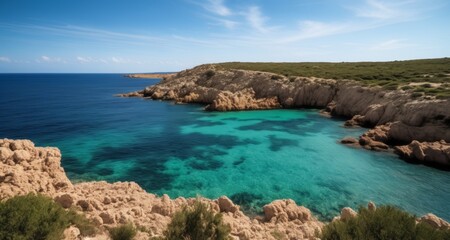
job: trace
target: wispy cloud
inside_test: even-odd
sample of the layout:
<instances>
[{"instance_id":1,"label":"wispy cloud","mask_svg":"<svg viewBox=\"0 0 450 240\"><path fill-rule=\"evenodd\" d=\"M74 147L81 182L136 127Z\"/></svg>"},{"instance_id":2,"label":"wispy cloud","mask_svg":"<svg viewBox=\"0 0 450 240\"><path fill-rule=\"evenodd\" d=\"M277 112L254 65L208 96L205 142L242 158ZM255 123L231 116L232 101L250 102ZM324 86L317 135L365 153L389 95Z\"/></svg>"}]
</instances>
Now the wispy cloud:
<instances>
[{"instance_id":1,"label":"wispy cloud","mask_svg":"<svg viewBox=\"0 0 450 240\"><path fill-rule=\"evenodd\" d=\"M228 29L234 29L240 24L236 21L224 19L216 19L218 23L224 26Z\"/></svg>"},{"instance_id":2,"label":"wispy cloud","mask_svg":"<svg viewBox=\"0 0 450 240\"><path fill-rule=\"evenodd\" d=\"M380 51L387 50L394 50L409 47L414 46L414 44L409 43L404 39L392 39L379 43L378 43L369 48L371 49L370 50Z\"/></svg>"},{"instance_id":3,"label":"wispy cloud","mask_svg":"<svg viewBox=\"0 0 450 240\"><path fill-rule=\"evenodd\" d=\"M378 20L408 20L414 17L417 13L417 8L421 8L417 5L422 2L419 0L401 0L397 1L375 0L366 0L362 6L356 7L349 7L354 11L356 16L366 18Z\"/></svg>"},{"instance_id":4,"label":"wispy cloud","mask_svg":"<svg viewBox=\"0 0 450 240\"><path fill-rule=\"evenodd\" d=\"M40 57L41 58L36 59L36 62L40 63L44 62L51 63L67 63L67 61L61 58L57 57L51 57L44 55Z\"/></svg>"},{"instance_id":5,"label":"wispy cloud","mask_svg":"<svg viewBox=\"0 0 450 240\"><path fill-rule=\"evenodd\" d=\"M228 16L232 14L232 11L226 6L225 5L225 1L223 0L207 0L206 2L202 4L202 7L208 11L217 15L222 16Z\"/></svg>"},{"instance_id":6,"label":"wispy cloud","mask_svg":"<svg viewBox=\"0 0 450 240\"><path fill-rule=\"evenodd\" d=\"M111 59L110 59L112 63L119 64L144 64L140 61L138 61L125 58L119 57L111 57Z\"/></svg>"},{"instance_id":7,"label":"wispy cloud","mask_svg":"<svg viewBox=\"0 0 450 240\"><path fill-rule=\"evenodd\" d=\"M8 57L2 56L0 56L0 62L10 63L11 61L12 60Z\"/></svg>"},{"instance_id":8,"label":"wispy cloud","mask_svg":"<svg viewBox=\"0 0 450 240\"><path fill-rule=\"evenodd\" d=\"M88 57L82 57L78 56L77 58L76 56L76 60L80 62L81 63L87 63L92 62L92 59Z\"/></svg>"},{"instance_id":9,"label":"wispy cloud","mask_svg":"<svg viewBox=\"0 0 450 240\"><path fill-rule=\"evenodd\" d=\"M29 34L40 34L44 33L75 38L93 39L93 40L97 41L114 42L131 44L136 45L148 44L153 43L164 44L165 41L162 38L144 34L138 34L119 32L102 29L85 27L81 26L71 25L38 25L16 24L0 24L0 29L7 29L12 31L21 32Z\"/></svg>"},{"instance_id":10,"label":"wispy cloud","mask_svg":"<svg viewBox=\"0 0 450 240\"><path fill-rule=\"evenodd\" d=\"M252 28L262 33L266 33L270 30L269 29L265 24L267 17L263 16L259 7L257 6L251 6L246 13L244 13L247 20Z\"/></svg>"}]
</instances>

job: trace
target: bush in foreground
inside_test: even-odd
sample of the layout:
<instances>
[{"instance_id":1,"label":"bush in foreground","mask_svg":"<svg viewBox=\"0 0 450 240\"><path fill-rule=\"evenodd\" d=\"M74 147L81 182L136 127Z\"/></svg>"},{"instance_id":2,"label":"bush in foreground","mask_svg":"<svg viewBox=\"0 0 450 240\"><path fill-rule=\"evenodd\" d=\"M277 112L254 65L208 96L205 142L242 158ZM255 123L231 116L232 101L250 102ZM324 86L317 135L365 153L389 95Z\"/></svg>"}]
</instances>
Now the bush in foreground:
<instances>
[{"instance_id":1,"label":"bush in foreground","mask_svg":"<svg viewBox=\"0 0 450 240\"><path fill-rule=\"evenodd\" d=\"M164 234L165 238L168 240L190 239L201 240L222 240L229 239L230 227L224 224L222 220L222 215L219 213L215 214L208 206L197 199L192 207L185 206L182 210L174 214L173 218Z\"/></svg>"},{"instance_id":2,"label":"bush in foreground","mask_svg":"<svg viewBox=\"0 0 450 240\"><path fill-rule=\"evenodd\" d=\"M24 196L17 196L0 203L0 239L34 239L32 240L46 239L50 240L57 239L61 239L64 231L68 227L72 224L84 230L83 234L88 234L95 233L95 228L84 216L79 215L72 211L67 211L47 197L40 195L29 194Z\"/></svg>"},{"instance_id":3,"label":"bush in foreground","mask_svg":"<svg viewBox=\"0 0 450 240\"><path fill-rule=\"evenodd\" d=\"M109 232L112 240L131 240L136 236L137 232L136 228L131 224L129 224L131 223L127 224L116 227L109 229Z\"/></svg>"},{"instance_id":4,"label":"bush in foreground","mask_svg":"<svg viewBox=\"0 0 450 240\"><path fill-rule=\"evenodd\" d=\"M435 229L425 223L416 224L414 216L397 208L390 206L382 206L373 211L366 208L360 208L357 216L346 221L334 221L323 228L321 238L323 240L352 240L356 239L367 240L430 240L450 239L450 230L441 230Z\"/></svg>"}]
</instances>

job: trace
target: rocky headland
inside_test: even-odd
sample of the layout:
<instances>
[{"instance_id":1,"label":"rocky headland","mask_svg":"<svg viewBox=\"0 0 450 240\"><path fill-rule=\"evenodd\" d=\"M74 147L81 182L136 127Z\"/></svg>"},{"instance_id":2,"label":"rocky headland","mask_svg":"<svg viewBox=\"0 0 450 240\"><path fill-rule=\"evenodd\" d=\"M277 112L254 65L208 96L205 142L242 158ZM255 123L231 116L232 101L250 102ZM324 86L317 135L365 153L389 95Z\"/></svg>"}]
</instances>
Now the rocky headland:
<instances>
[{"instance_id":1,"label":"rocky headland","mask_svg":"<svg viewBox=\"0 0 450 240\"><path fill-rule=\"evenodd\" d=\"M157 78L162 78L169 77L176 74L172 73L138 73L136 74L130 74L124 75L125 77L132 78L148 78L152 79Z\"/></svg>"},{"instance_id":2,"label":"rocky headland","mask_svg":"<svg viewBox=\"0 0 450 240\"><path fill-rule=\"evenodd\" d=\"M372 128L357 140L352 142L367 149L380 151L393 150L406 160L444 168L450 167L450 101L446 99L437 99L431 96L425 96L417 97L409 90L386 90L380 87L374 87L364 86L359 82L351 80L339 80L310 77L291 77L265 72L234 69L224 69L218 65L203 65L166 77L159 83L140 91L119 95L125 97L141 97L164 100L170 100L180 103L200 103L206 105L205 110L214 111L227 111L250 110L282 108L319 108L329 115L343 117L350 119L346 123L346 127L360 126Z\"/></svg>"},{"instance_id":3,"label":"rocky headland","mask_svg":"<svg viewBox=\"0 0 450 240\"><path fill-rule=\"evenodd\" d=\"M127 223L131 223L140 228L136 239L147 239L154 236L161 236L170 221L173 214L187 204L193 204L196 199L180 197L172 200L168 195L158 196L147 192L134 182L124 182L108 183L103 181L95 182L86 182L74 184L69 180L60 164L61 156L59 149L52 147L35 147L30 140L18 140L0 139L0 201L4 200L14 196L32 193L39 193L48 196L65 208L71 208L83 213L97 225L101 231L95 236L89 239L109 239L105 228ZM294 201L289 199L277 200L263 207L264 215L253 218L247 216L226 195L214 200L201 198L201 201L210 205L214 212L222 212L225 224L231 226L231 236L235 239L278 239L279 235L286 239L316 239L316 233L320 231L325 224L314 217L310 210L302 206L298 206ZM449 223L431 213L417 219L418 223L423 220L436 228L450 228ZM66 230L65 235L68 240L81 239L80 231L72 226ZM357 213L350 208L344 208L336 219L344 220L356 216ZM369 209L376 207L373 203L369 203Z\"/></svg>"}]
</instances>

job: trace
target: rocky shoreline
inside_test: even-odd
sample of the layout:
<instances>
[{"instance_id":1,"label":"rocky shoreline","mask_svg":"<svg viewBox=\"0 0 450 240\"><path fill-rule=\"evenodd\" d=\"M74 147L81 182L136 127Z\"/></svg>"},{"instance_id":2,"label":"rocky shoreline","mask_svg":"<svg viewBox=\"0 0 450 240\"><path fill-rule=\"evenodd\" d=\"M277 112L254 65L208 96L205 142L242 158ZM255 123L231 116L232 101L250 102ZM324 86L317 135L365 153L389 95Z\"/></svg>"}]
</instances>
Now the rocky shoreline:
<instances>
[{"instance_id":1,"label":"rocky shoreline","mask_svg":"<svg viewBox=\"0 0 450 240\"><path fill-rule=\"evenodd\" d=\"M187 204L192 204L196 199L180 197L172 200L168 195L158 196L147 192L134 182L124 182L108 183L103 181L97 182L86 182L75 184L71 183L60 164L61 156L59 149L52 147L35 147L30 140L18 140L0 139L0 200L4 200L14 196L30 193L39 193L49 196L66 208L71 208L83 213L97 225L102 232L90 239L109 239L106 231L107 227L128 223L132 223L140 229L136 239L147 239L154 236L161 236L170 221L173 214ZM231 234L234 239L277 239L275 235L281 235L289 239L315 239L316 233L321 231L325 224L314 217L309 209L298 205L291 199L276 200L263 207L264 215L253 218L247 216L226 195L214 200L200 198L203 202L209 204L214 211L222 213L225 223L231 226ZM431 213L417 219L418 223L423 220L436 228L449 228L450 224ZM67 240L81 239L79 230L72 226L66 230L65 236ZM336 219L344 220L356 215L356 212L349 208L344 208ZM374 203L369 203L369 209L375 207Z\"/></svg>"},{"instance_id":2,"label":"rocky shoreline","mask_svg":"<svg viewBox=\"0 0 450 240\"><path fill-rule=\"evenodd\" d=\"M379 151L393 150L406 160L446 169L450 168L450 101L446 99L437 99L430 96L414 97L411 91L397 90L385 90L380 87L369 87L352 80L343 80L325 79L310 77L288 77L271 73L245 70L226 70L211 64L203 65L166 77L159 83L140 91L119 95L125 97L141 97L164 100L170 100L180 103L200 103L206 105L205 110L214 111L228 111L251 110L283 108L318 108L331 115L351 119L345 123L349 127L358 125L365 127L373 128L363 135L355 143L367 149Z\"/></svg>"}]
</instances>

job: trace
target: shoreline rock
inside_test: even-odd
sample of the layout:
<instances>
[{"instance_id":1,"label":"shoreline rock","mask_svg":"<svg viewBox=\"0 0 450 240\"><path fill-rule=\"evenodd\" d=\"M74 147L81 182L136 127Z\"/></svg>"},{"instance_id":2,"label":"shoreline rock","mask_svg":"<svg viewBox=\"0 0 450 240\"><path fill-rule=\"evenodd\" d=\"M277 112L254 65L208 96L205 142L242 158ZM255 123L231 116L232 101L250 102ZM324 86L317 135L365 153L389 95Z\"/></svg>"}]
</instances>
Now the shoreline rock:
<instances>
[{"instance_id":1,"label":"shoreline rock","mask_svg":"<svg viewBox=\"0 0 450 240\"><path fill-rule=\"evenodd\" d=\"M344 125L349 126L356 125L375 128L360 137L360 142L363 147L370 150L385 151L395 146L408 144L415 140L421 142L431 142L443 140L450 143L450 101L426 98L413 98L412 93L401 90L384 90L379 87L368 87L351 80L342 80L324 79L312 77L287 77L273 73L233 69L225 70L213 65L202 65L192 69L186 70L166 78L159 83L148 87L141 91L119 95L125 97L145 97L161 100L170 100L180 103L200 103L206 105L205 109L211 111L228 111L251 110L282 108L320 108L334 116L352 118ZM432 159L433 154L424 163L432 163L439 160ZM386 136L382 138L382 131Z\"/></svg>"}]
</instances>

